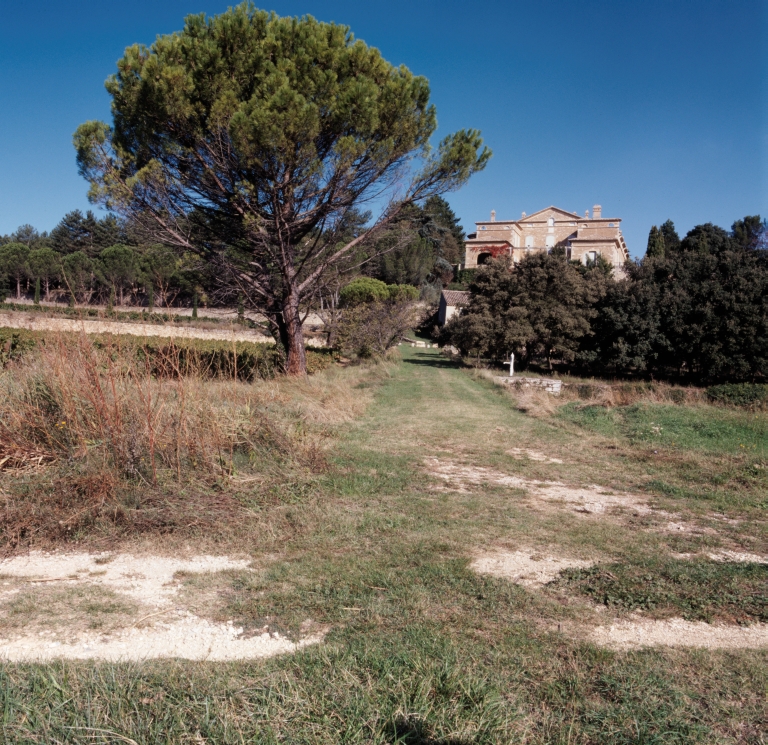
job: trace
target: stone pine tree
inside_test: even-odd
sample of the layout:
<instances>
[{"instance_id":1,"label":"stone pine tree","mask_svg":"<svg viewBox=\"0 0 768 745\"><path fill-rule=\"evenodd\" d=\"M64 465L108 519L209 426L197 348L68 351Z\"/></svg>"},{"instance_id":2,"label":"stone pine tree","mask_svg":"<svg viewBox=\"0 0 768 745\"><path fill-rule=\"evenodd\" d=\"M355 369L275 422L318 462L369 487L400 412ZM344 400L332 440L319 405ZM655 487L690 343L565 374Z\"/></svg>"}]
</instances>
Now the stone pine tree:
<instances>
[{"instance_id":1,"label":"stone pine tree","mask_svg":"<svg viewBox=\"0 0 768 745\"><path fill-rule=\"evenodd\" d=\"M21 284L25 279L29 272L28 261L30 251L26 244L18 242L13 242L0 247L0 273L5 273L9 279L15 283L16 295L16 299L21 299Z\"/></svg>"},{"instance_id":2,"label":"stone pine tree","mask_svg":"<svg viewBox=\"0 0 768 745\"><path fill-rule=\"evenodd\" d=\"M265 315L273 335L285 350L287 373L304 374L306 362L302 330L303 314L322 290L326 277L401 212L405 206L458 188L491 157L476 130L459 130L431 150L429 143L437 125L427 80L386 62L378 51L355 39L347 27L319 22L310 17L281 18L243 3L216 17L188 16L183 31L158 38L150 47L130 46L105 86L112 97L113 126L100 122L83 123L74 137L80 171L91 184L90 199L140 225L154 241L196 253L217 264L217 275L227 277L233 300L240 291L247 305ZM348 214L366 204L379 207L379 214L360 235L346 242L339 240Z\"/></svg>"},{"instance_id":3,"label":"stone pine tree","mask_svg":"<svg viewBox=\"0 0 768 745\"><path fill-rule=\"evenodd\" d=\"M29 270L32 277L42 282L44 289L44 296L46 301L50 299L50 284L59 278L61 273L61 256L49 247L44 246L30 251L28 261Z\"/></svg>"},{"instance_id":4,"label":"stone pine tree","mask_svg":"<svg viewBox=\"0 0 768 745\"><path fill-rule=\"evenodd\" d=\"M660 258L664 256L665 250L664 236L657 226L653 225L651 229L649 235L646 253L646 256L652 258Z\"/></svg>"}]
</instances>

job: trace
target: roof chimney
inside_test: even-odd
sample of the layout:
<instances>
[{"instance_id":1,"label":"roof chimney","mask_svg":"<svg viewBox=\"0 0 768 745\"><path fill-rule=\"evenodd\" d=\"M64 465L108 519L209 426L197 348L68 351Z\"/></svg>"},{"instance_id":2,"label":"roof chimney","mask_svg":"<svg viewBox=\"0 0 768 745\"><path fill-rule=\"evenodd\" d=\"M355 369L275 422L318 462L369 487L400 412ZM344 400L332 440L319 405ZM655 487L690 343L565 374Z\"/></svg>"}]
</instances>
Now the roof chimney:
<instances>
[{"instance_id":1,"label":"roof chimney","mask_svg":"<svg viewBox=\"0 0 768 745\"><path fill-rule=\"evenodd\" d=\"M496 212L497 211L493 210L491 212L491 222L495 222L496 218Z\"/></svg>"},{"instance_id":2,"label":"roof chimney","mask_svg":"<svg viewBox=\"0 0 768 745\"><path fill-rule=\"evenodd\" d=\"M522 218L520 219L524 219L526 217L526 213L524 210L522 213Z\"/></svg>"},{"instance_id":3,"label":"roof chimney","mask_svg":"<svg viewBox=\"0 0 768 745\"><path fill-rule=\"evenodd\" d=\"M588 219L589 219L589 210L585 210L585 218Z\"/></svg>"},{"instance_id":4,"label":"roof chimney","mask_svg":"<svg viewBox=\"0 0 768 745\"><path fill-rule=\"evenodd\" d=\"M601 205L594 205L593 208L593 219L600 219L601 217Z\"/></svg>"}]
</instances>

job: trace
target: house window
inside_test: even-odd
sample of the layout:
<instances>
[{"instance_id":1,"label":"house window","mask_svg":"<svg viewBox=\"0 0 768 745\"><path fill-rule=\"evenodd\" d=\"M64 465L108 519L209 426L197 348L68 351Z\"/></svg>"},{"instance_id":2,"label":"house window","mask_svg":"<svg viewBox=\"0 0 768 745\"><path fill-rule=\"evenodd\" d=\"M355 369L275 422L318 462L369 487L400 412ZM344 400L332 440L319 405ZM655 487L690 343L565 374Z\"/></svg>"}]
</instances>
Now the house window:
<instances>
[{"instance_id":1,"label":"house window","mask_svg":"<svg viewBox=\"0 0 768 745\"><path fill-rule=\"evenodd\" d=\"M551 218L548 218L547 224L549 227L553 227L555 222L554 218L553 217L549 217Z\"/></svg>"},{"instance_id":2,"label":"house window","mask_svg":"<svg viewBox=\"0 0 768 745\"><path fill-rule=\"evenodd\" d=\"M595 265L598 254L596 251L589 251L584 254L584 264L588 266Z\"/></svg>"},{"instance_id":3,"label":"house window","mask_svg":"<svg viewBox=\"0 0 768 745\"><path fill-rule=\"evenodd\" d=\"M526 248L534 247L533 246L533 236L529 235L527 235L525 240L525 244Z\"/></svg>"},{"instance_id":4,"label":"house window","mask_svg":"<svg viewBox=\"0 0 768 745\"><path fill-rule=\"evenodd\" d=\"M547 235L546 238L546 247L549 248L553 248L555 244L555 236L553 235Z\"/></svg>"},{"instance_id":5,"label":"house window","mask_svg":"<svg viewBox=\"0 0 768 745\"><path fill-rule=\"evenodd\" d=\"M609 227L615 227L615 224L611 222L610 224L609 222Z\"/></svg>"},{"instance_id":6,"label":"house window","mask_svg":"<svg viewBox=\"0 0 768 745\"><path fill-rule=\"evenodd\" d=\"M485 226L481 226L480 229L481 230L485 230L486 228Z\"/></svg>"}]
</instances>

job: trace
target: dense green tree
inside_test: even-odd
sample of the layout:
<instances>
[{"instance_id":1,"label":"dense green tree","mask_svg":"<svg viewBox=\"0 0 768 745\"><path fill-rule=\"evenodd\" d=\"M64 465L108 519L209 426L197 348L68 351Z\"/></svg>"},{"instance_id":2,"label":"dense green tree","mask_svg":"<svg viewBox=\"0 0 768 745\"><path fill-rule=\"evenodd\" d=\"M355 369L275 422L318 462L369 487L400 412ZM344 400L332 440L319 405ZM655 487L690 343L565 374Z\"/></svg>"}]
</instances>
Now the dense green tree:
<instances>
[{"instance_id":1,"label":"dense green tree","mask_svg":"<svg viewBox=\"0 0 768 745\"><path fill-rule=\"evenodd\" d=\"M119 295L119 302L121 306L125 304L125 292L132 287L139 277L140 271L139 258L136 252L132 247L123 245L116 245L103 249L97 259L99 270L105 281Z\"/></svg>"},{"instance_id":2,"label":"dense green tree","mask_svg":"<svg viewBox=\"0 0 768 745\"><path fill-rule=\"evenodd\" d=\"M464 245L466 238L465 232L461 226L458 218L444 198L435 196L427 200L424 205L424 213L437 228L435 237L439 256L451 264L457 264L462 262L464 257Z\"/></svg>"},{"instance_id":3,"label":"dense green tree","mask_svg":"<svg viewBox=\"0 0 768 745\"><path fill-rule=\"evenodd\" d=\"M174 250L166 246L155 244L147 248L141 256L141 269L146 279L156 292L160 307L168 306L174 286L177 294L181 288L180 283L179 271L181 264L180 259Z\"/></svg>"},{"instance_id":4,"label":"dense green tree","mask_svg":"<svg viewBox=\"0 0 768 745\"><path fill-rule=\"evenodd\" d=\"M697 225L681 240L679 251L684 252L694 252L702 254L715 254L732 249L735 245L731 236L726 230L710 223Z\"/></svg>"},{"instance_id":5,"label":"dense green tree","mask_svg":"<svg viewBox=\"0 0 768 745\"><path fill-rule=\"evenodd\" d=\"M768 267L756 241L747 234L747 240L737 227L751 222L753 235L760 218L747 218L734 224L733 234L711 224L695 226L685 237L676 249L662 257L648 257L640 263L629 265L629 279L611 286L597 308L598 313L592 325L594 334L580 354L580 359L600 369L618 372L644 372L667 378L672 377L707 383L711 382L755 379L764 375L768 365Z\"/></svg>"},{"instance_id":6,"label":"dense green tree","mask_svg":"<svg viewBox=\"0 0 768 745\"><path fill-rule=\"evenodd\" d=\"M663 234L655 224L650 231L647 245L646 256L654 258L663 257L665 254L665 244Z\"/></svg>"},{"instance_id":7,"label":"dense green tree","mask_svg":"<svg viewBox=\"0 0 768 745\"><path fill-rule=\"evenodd\" d=\"M30 251L28 260L29 272L31 277L42 282L45 290L45 300L50 300L50 286L51 282L57 280L61 274L61 255L49 247L44 246Z\"/></svg>"},{"instance_id":8,"label":"dense green tree","mask_svg":"<svg viewBox=\"0 0 768 745\"><path fill-rule=\"evenodd\" d=\"M665 253L675 252L680 247L680 239L673 222L669 219L661 225L659 230L664 240Z\"/></svg>"},{"instance_id":9,"label":"dense green tree","mask_svg":"<svg viewBox=\"0 0 768 745\"><path fill-rule=\"evenodd\" d=\"M759 215L747 216L740 220L735 221L732 226L732 237L737 245L745 249L754 249L758 248L760 238L765 226Z\"/></svg>"},{"instance_id":10,"label":"dense green tree","mask_svg":"<svg viewBox=\"0 0 768 745\"><path fill-rule=\"evenodd\" d=\"M435 151L429 152L429 140L437 127L427 81L385 61L377 50L354 38L347 27L319 22L310 17L281 18L243 3L216 17L188 16L182 32L160 37L150 47L130 46L106 86L112 98L113 126L93 121L81 126L74 137L80 171L91 183L90 199L138 223L158 242L196 252L217 263L232 286L268 319L273 333L287 351L287 372L302 375L306 369L300 306L315 299L328 271L397 216L404 206L457 188L486 164L489 155L476 131L461 131L444 139ZM341 247L337 240L346 215L365 201L389 192L393 197L364 233Z\"/></svg>"},{"instance_id":11,"label":"dense green tree","mask_svg":"<svg viewBox=\"0 0 768 745\"><path fill-rule=\"evenodd\" d=\"M28 262L30 251L28 246L23 243L17 242L13 242L0 247L0 273L5 274L8 279L14 283L16 288L16 299L21 299L21 284L29 274L29 267Z\"/></svg>"},{"instance_id":12,"label":"dense green tree","mask_svg":"<svg viewBox=\"0 0 768 745\"><path fill-rule=\"evenodd\" d=\"M51 232L50 239L51 245L55 250L64 255L78 251L82 251L91 258L95 258L101 250L109 246L123 243L125 239L124 231L114 215L108 215L101 219L97 219L93 212L89 210L84 216L78 209L66 214L55 228Z\"/></svg>"},{"instance_id":13,"label":"dense green tree","mask_svg":"<svg viewBox=\"0 0 768 745\"><path fill-rule=\"evenodd\" d=\"M47 233L41 233L30 224L26 224L19 227L10 237L10 243L20 243L25 245L30 249L40 247L44 245L48 245L49 239Z\"/></svg>"},{"instance_id":14,"label":"dense green tree","mask_svg":"<svg viewBox=\"0 0 768 745\"><path fill-rule=\"evenodd\" d=\"M585 273L565 259L565 253L561 250L550 253L534 253L513 266L507 257L491 261L487 268L480 270L470 288L472 294L470 304L447 331L452 343L465 353L491 357L497 360L505 360L513 350L523 365L535 361L545 362L551 369L554 358L568 364L575 360L582 339L591 334L590 320L596 313L594 306L605 292L606 276L601 270Z\"/></svg>"},{"instance_id":15,"label":"dense green tree","mask_svg":"<svg viewBox=\"0 0 768 745\"><path fill-rule=\"evenodd\" d=\"M84 251L77 251L62 257L62 280L68 291L71 303L76 299L83 304L89 302L95 290L95 283L94 262Z\"/></svg>"}]
</instances>

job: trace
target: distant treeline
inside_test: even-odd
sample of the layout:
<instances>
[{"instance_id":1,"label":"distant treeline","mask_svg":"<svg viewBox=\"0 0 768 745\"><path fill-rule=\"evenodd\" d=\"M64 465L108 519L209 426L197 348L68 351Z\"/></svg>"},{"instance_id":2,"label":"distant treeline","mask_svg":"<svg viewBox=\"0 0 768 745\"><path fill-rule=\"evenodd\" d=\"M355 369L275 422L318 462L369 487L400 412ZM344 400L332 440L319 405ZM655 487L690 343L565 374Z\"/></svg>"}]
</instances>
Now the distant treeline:
<instances>
[{"instance_id":1,"label":"distant treeline","mask_svg":"<svg viewBox=\"0 0 768 745\"><path fill-rule=\"evenodd\" d=\"M766 224L756 215L735 222L729 232L710 223L694 227L681 241L671 221L651 229L645 258L626 264L626 278L616 279L609 265L600 260L591 267L568 261L562 250L530 256L514 266L502 258L477 271L470 285L471 300L464 312L445 327L441 337L469 356L502 362L514 351L520 367L554 368L583 374L655 377L700 383L766 380L768 368L768 252Z\"/></svg>"},{"instance_id":2,"label":"distant treeline","mask_svg":"<svg viewBox=\"0 0 768 745\"><path fill-rule=\"evenodd\" d=\"M190 253L181 253L167 246L143 242L140 231L110 215L102 218L76 210L67 214L50 233L41 233L27 224L10 235L0 236L0 295L18 299L73 300L79 303L107 303L164 307L192 304L194 296L211 305L237 302L236 293L229 292L216 268ZM436 302L441 289L454 278L454 266L462 260L464 235L457 218L446 201L434 196L423 207L413 206L369 244L362 246L336 280L327 284L325 302L333 304L342 286L361 274L392 284L407 284L419 287L425 300ZM351 238L365 230L370 214L353 212L348 219L348 233Z\"/></svg>"},{"instance_id":3,"label":"distant treeline","mask_svg":"<svg viewBox=\"0 0 768 745\"><path fill-rule=\"evenodd\" d=\"M13 234L0 237L0 293L19 299L34 294L37 299L71 299L81 303L98 302L124 305L145 304L162 307L181 302L188 304L196 293L204 297L208 283L204 270L194 256L180 254L165 246L144 243L124 224L111 215L98 219L89 211L84 215L77 210L67 214L51 233L41 233L29 225L22 226Z\"/></svg>"}]
</instances>

